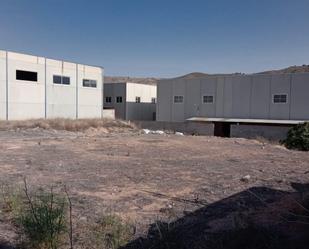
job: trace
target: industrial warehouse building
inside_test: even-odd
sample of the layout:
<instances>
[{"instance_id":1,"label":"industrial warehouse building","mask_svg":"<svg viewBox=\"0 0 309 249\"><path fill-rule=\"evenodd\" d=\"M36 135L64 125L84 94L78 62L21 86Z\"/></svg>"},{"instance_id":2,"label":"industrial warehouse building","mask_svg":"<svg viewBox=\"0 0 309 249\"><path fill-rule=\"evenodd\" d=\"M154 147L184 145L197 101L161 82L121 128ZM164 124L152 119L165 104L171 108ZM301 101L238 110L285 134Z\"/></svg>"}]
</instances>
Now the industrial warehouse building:
<instances>
[{"instance_id":1,"label":"industrial warehouse building","mask_svg":"<svg viewBox=\"0 0 309 249\"><path fill-rule=\"evenodd\" d=\"M0 120L14 120L27 119L50 118L102 118L103 72L102 68L40 57L18 53L0 50Z\"/></svg>"},{"instance_id":2,"label":"industrial warehouse building","mask_svg":"<svg viewBox=\"0 0 309 249\"><path fill-rule=\"evenodd\" d=\"M199 78L190 79L178 78L166 80L161 80L158 85L157 121L172 122L180 122L191 121L211 123L215 124L215 134L220 135L229 136L231 124L258 125L292 125L309 120L309 73L295 73L293 74L266 74L244 75L216 76L207 76Z\"/></svg>"},{"instance_id":3,"label":"industrial warehouse building","mask_svg":"<svg viewBox=\"0 0 309 249\"><path fill-rule=\"evenodd\" d=\"M121 83L104 83L104 109L115 109L115 118L126 120L156 120L156 86L154 85L126 82Z\"/></svg>"}]
</instances>

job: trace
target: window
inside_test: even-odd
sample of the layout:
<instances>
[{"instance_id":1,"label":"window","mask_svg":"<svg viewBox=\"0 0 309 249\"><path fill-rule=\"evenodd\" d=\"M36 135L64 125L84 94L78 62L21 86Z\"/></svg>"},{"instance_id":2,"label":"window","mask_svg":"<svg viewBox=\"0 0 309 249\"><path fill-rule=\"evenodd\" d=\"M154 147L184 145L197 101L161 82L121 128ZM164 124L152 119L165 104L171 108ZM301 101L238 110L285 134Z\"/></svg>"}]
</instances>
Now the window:
<instances>
[{"instance_id":1,"label":"window","mask_svg":"<svg viewBox=\"0 0 309 249\"><path fill-rule=\"evenodd\" d=\"M67 77L63 76L62 79L62 84L66 85L70 85L70 77Z\"/></svg>"},{"instance_id":2,"label":"window","mask_svg":"<svg viewBox=\"0 0 309 249\"><path fill-rule=\"evenodd\" d=\"M97 86L97 81L96 80L84 79L83 80L83 86L85 87L89 87L96 88Z\"/></svg>"},{"instance_id":3,"label":"window","mask_svg":"<svg viewBox=\"0 0 309 249\"><path fill-rule=\"evenodd\" d=\"M183 103L183 101L184 97L182 96L174 96L174 103Z\"/></svg>"},{"instance_id":4,"label":"window","mask_svg":"<svg viewBox=\"0 0 309 249\"><path fill-rule=\"evenodd\" d=\"M210 104L214 103L214 96L210 95L206 95L208 96L203 96L203 103L207 103Z\"/></svg>"},{"instance_id":5,"label":"window","mask_svg":"<svg viewBox=\"0 0 309 249\"><path fill-rule=\"evenodd\" d=\"M142 102L141 101L141 97L136 97L136 98L135 102L138 103Z\"/></svg>"},{"instance_id":6,"label":"window","mask_svg":"<svg viewBox=\"0 0 309 249\"><path fill-rule=\"evenodd\" d=\"M156 102L156 98L151 98L151 103L155 104Z\"/></svg>"},{"instance_id":7,"label":"window","mask_svg":"<svg viewBox=\"0 0 309 249\"><path fill-rule=\"evenodd\" d=\"M60 76L54 75L53 78L53 83L56 84L61 84L62 80L62 77Z\"/></svg>"},{"instance_id":8,"label":"window","mask_svg":"<svg viewBox=\"0 0 309 249\"><path fill-rule=\"evenodd\" d=\"M53 77L53 83L55 84L59 84L70 85L70 77L55 75Z\"/></svg>"},{"instance_id":9,"label":"window","mask_svg":"<svg viewBox=\"0 0 309 249\"><path fill-rule=\"evenodd\" d=\"M37 76L37 72L26 71L20 70L16 70L16 79L19 80L28 81L32 81L37 82L38 78Z\"/></svg>"},{"instance_id":10,"label":"window","mask_svg":"<svg viewBox=\"0 0 309 249\"><path fill-rule=\"evenodd\" d=\"M273 96L273 103L277 104L282 103L287 103L287 94L276 94L274 95Z\"/></svg>"},{"instance_id":11,"label":"window","mask_svg":"<svg viewBox=\"0 0 309 249\"><path fill-rule=\"evenodd\" d=\"M112 101L112 97L106 97L105 100L106 103L111 103Z\"/></svg>"},{"instance_id":12,"label":"window","mask_svg":"<svg viewBox=\"0 0 309 249\"><path fill-rule=\"evenodd\" d=\"M116 99L116 103L122 103L122 96L117 96Z\"/></svg>"}]
</instances>

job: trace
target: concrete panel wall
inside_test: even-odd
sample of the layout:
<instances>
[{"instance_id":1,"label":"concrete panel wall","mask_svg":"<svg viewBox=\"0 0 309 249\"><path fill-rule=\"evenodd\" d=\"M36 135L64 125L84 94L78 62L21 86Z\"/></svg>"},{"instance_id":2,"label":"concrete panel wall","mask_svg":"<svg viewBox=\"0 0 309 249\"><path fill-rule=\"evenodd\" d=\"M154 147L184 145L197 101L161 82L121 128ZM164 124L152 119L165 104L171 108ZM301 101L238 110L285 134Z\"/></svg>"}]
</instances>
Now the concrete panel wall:
<instances>
[{"instance_id":1,"label":"concrete panel wall","mask_svg":"<svg viewBox=\"0 0 309 249\"><path fill-rule=\"evenodd\" d=\"M214 77L209 77L211 78L201 79L201 82L199 98L201 109L200 107L201 111L200 115L203 117L215 117L216 115L216 106L217 98L216 94L217 90L217 79ZM212 103L203 103L203 96L213 96L214 98L214 102Z\"/></svg>"},{"instance_id":2,"label":"concrete panel wall","mask_svg":"<svg viewBox=\"0 0 309 249\"><path fill-rule=\"evenodd\" d=\"M193 79L195 80L186 81L186 87L185 106L185 119L187 119L193 117L200 116L201 114L201 103L200 86L201 88L200 80L198 79Z\"/></svg>"},{"instance_id":3,"label":"concrete panel wall","mask_svg":"<svg viewBox=\"0 0 309 249\"><path fill-rule=\"evenodd\" d=\"M47 118L76 118L77 113L76 76L76 64L65 62L46 59L46 77L47 79L46 84L47 114ZM70 77L70 85L56 84L53 83L53 77L54 75Z\"/></svg>"},{"instance_id":4,"label":"concrete panel wall","mask_svg":"<svg viewBox=\"0 0 309 249\"><path fill-rule=\"evenodd\" d=\"M172 111L171 116L172 114L172 120L177 122L181 122L185 120L185 104L187 100L186 95L187 97L186 86L186 80L182 79L181 79L173 81L172 86L172 91L173 95L172 96ZM174 103L174 96L182 96L185 98L184 99L183 103Z\"/></svg>"},{"instance_id":5,"label":"concrete panel wall","mask_svg":"<svg viewBox=\"0 0 309 249\"><path fill-rule=\"evenodd\" d=\"M126 83L105 83L104 86L104 99L103 97L104 104L104 108L113 109L115 109L115 116L117 119L121 119L125 120L126 118ZM117 96L121 96L123 101L121 102L123 103L117 103L116 100ZM106 97L111 97L111 103L106 102Z\"/></svg>"},{"instance_id":6,"label":"concrete panel wall","mask_svg":"<svg viewBox=\"0 0 309 249\"><path fill-rule=\"evenodd\" d=\"M5 120L6 118L6 51L1 51L0 49L0 120Z\"/></svg>"},{"instance_id":7,"label":"concrete panel wall","mask_svg":"<svg viewBox=\"0 0 309 249\"><path fill-rule=\"evenodd\" d=\"M233 117L233 94L232 96L233 91L233 87L234 77L227 78L227 76L224 80L224 84L223 105L223 117L229 118Z\"/></svg>"},{"instance_id":8,"label":"concrete panel wall","mask_svg":"<svg viewBox=\"0 0 309 249\"><path fill-rule=\"evenodd\" d=\"M291 105L290 114L290 118L293 119L303 119L303 117L308 117L309 115L309 75L308 73L304 73L302 74L295 74L291 76L292 78L290 105ZM306 107L307 105L307 108L303 108Z\"/></svg>"},{"instance_id":9,"label":"concrete panel wall","mask_svg":"<svg viewBox=\"0 0 309 249\"><path fill-rule=\"evenodd\" d=\"M79 110L80 114L78 117L83 118L89 117L98 118L102 117L102 69L98 67L80 65L77 74L77 64L55 60L47 59L46 58L12 52L0 51L0 119L19 120L26 119L49 118L55 118L59 117L68 118L76 118ZM17 70L21 70L36 73L37 79L32 81L28 79L26 80L17 79ZM85 90L81 87L83 78L92 79L97 80L97 88L93 88ZM53 84L53 75L66 76L70 78L70 85ZM79 88L75 85L78 79ZM82 88L79 95L76 92Z\"/></svg>"},{"instance_id":10,"label":"concrete panel wall","mask_svg":"<svg viewBox=\"0 0 309 249\"><path fill-rule=\"evenodd\" d=\"M270 91L271 81L271 76L267 75L260 75L258 76L253 76L252 79L251 101L251 113L250 117L253 118L257 118L268 119L270 116L270 101L269 101L271 97Z\"/></svg>"},{"instance_id":11,"label":"concrete panel wall","mask_svg":"<svg viewBox=\"0 0 309 249\"><path fill-rule=\"evenodd\" d=\"M156 90L156 86L152 85L132 83L130 82L124 83L108 83L104 84L104 108L111 108L115 109L116 118L127 120L152 120L155 115L156 109L156 104L152 102L152 98L156 98L157 93ZM123 103L117 103L116 100L117 96L121 96L123 99ZM106 97L111 97L112 101L111 103L106 102ZM136 97L140 97L141 102L136 104Z\"/></svg>"},{"instance_id":12,"label":"concrete panel wall","mask_svg":"<svg viewBox=\"0 0 309 249\"><path fill-rule=\"evenodd\" d=\"M232 93L232 117L239 118L245 118L250 117L251 94L251 77L245 76L235 76L234 78L233 76Z\"/></svg>"},{"instance_id":13,"label":"concrete panel wall","mask_svg":"<svg viewBox=\"0 0 309 249\"><path fill-rule=\"evenodd\" d=\"M271 82L271 91L270 108L270 114L269 118L272 119L289 119L290 115L290 105L291 99L290 101L291 96L290 92L291 84L291 75L289 74L284 74L280 75L272 75ZM273 95L275 94L287 94L288 98L288 103L286 104L279 104L273 103Z\"/></svg>"},{"instance_id":14,"label":"concrete panel wall","mask_svg":"<svg viewBox=\"0 0 309 249\"><path fill-rule=\"evenodd\" d=\"M39 57L8 52L8 82L9 80L8 89L8 120L30 119L45 118L45 63L44 58ZM16 70L21 70L37 72L37 76L38 78L37 82L18 80L16 78Z\"/></svg>"},{"instance_id":15,"label":"concrete panel wall","mask_svg":"<svg viewBox=\"0 0 309 249\"><path fill-rule=\"evenodd\" d=\"M153 120L156 110L156 104L152 104L152 98L156 98L156 86L152 85L140 84L132 83L128 82L126 86L126 119L129 120ZM141 103L135 103L136 99L136 97L140 97L141 99Z\"/></svg>"},{"instance_id":16,"label":"concrete panel wall","mask_svg":"<svg viewBox=\"0 0 309 249\"><path fill-rule=\"evenodd\" d=\"M256 119L309 120L309 113L308 109L309 103L309 73L297 73L295 74L281 74L267 75L263 74L255 75L251 75L217 76L219 77L212 76L196 79L173 79L160 81L158 85L158 104L157 108L158 112L157 121L182 122L191 117L225 118ZM273 98L275 94L287 94L287 103L274 103ZM215 95L214 104L202 104L202 95ZM175 104L173 98L176 95L184 96L184 104Z\"/></svg>"},{"instance_id":17,"label":"concrete panel wall","mask_svg":"<svg viewBox=\"0 0 309 249\"><path fill-rule=\"evenodd\" d=\"M156 120L159 121L172 121L172 117L173 93L173 85L171 80L163 80L165 81L160 81L157 86L157 110L156 112L157 116Z\"/></svg>"},{"instance_id":18,"label":"concrete panel wall","mask_svg":"<svg viewBox=\"0 0 309 249\"><path fill-rule=\"evenodd\" d=\"M101 68L90 67L85 65L78 65L78 88L77 92L78 92L77 96L78 106L78 115L77 113L78 118L102 118L103 105L102 100L103 102L103 90L102 77L103 73ZM83 79L96 80L97 84L96 88L88 87L83 86Z\"/></svg>"},{"instance_id":19,"label":"concrete panel wall","mask_svg":"<svg viewBox=\"0 0 309 249\"><path fill-rule=\"evenodd\" d=\"M224 114L224 93L225 79L222 77L217 77L216 82L217 80L216 94L215 98L215 102L216 108L215 106L216 111L215 116L218 117L222 117Z\"/></svg>"}]
</instances>

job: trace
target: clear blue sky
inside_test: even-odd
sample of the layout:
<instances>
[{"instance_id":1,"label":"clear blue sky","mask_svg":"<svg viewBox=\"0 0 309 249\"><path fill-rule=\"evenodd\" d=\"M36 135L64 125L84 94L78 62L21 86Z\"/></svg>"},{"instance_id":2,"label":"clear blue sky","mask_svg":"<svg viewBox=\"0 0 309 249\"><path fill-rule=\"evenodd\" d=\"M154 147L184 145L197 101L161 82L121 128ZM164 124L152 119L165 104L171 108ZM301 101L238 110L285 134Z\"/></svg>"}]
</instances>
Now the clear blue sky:
<instances>
[{"instance_id":1,"label":"clear blue sky","mask_svg":"<svg viewBox=\"0 0 309 249\"><path fill-rule=\"evenodd\" d=\"M176 76L195 71L214 73L243 72L247 73L296 65L309 64L309 0L161 0L9 0L1 0L0 7L0 48L9 50L103 66L107 75L168 77Z\"/></svg>"}]
</instances>

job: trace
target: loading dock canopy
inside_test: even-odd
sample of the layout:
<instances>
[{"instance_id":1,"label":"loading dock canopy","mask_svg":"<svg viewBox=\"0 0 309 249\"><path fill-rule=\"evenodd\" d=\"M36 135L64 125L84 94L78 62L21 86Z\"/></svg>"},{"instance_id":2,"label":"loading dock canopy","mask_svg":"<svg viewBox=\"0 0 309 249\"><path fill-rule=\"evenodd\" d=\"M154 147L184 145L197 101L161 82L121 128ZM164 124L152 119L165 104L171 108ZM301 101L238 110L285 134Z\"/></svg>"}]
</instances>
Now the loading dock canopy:
<instances>
[{"instance_id":1,"label":"loading dock canopy","mask_svg":"<svg viewBox=\"0 0 309 249\"><path fill-rule=\"evenodd\" d=\"M218 122L237 123L243 123L262 124L266 124L291 125L301 124L307 122L309 122L309 120L280 120L260 119L245 119L225 118L215 118L197 117L193 117L185 120L188 120L186 121L203 122Z\"/></svg>"}]
</instances>

